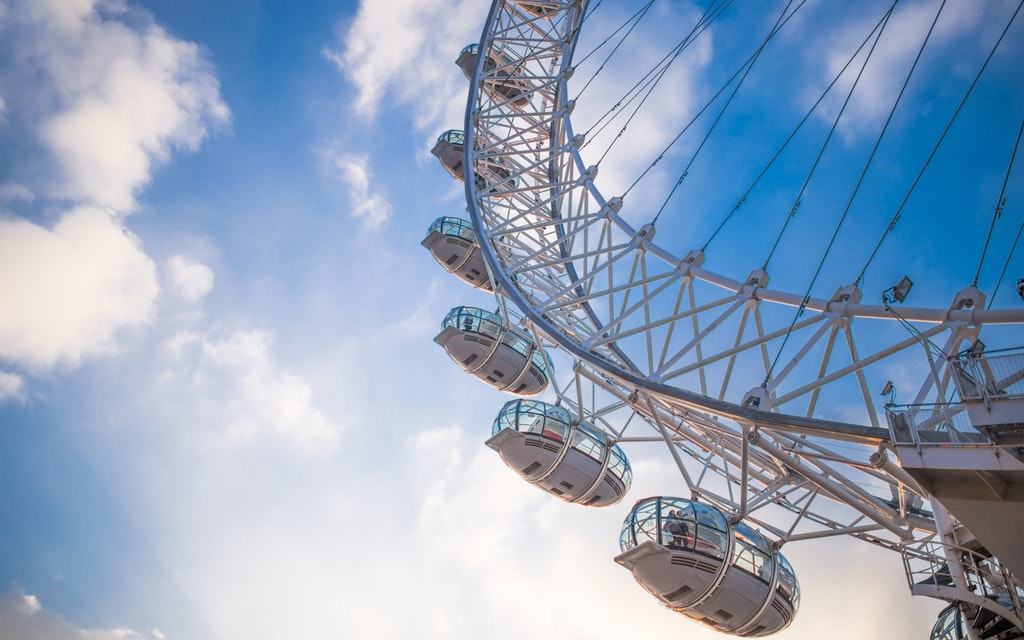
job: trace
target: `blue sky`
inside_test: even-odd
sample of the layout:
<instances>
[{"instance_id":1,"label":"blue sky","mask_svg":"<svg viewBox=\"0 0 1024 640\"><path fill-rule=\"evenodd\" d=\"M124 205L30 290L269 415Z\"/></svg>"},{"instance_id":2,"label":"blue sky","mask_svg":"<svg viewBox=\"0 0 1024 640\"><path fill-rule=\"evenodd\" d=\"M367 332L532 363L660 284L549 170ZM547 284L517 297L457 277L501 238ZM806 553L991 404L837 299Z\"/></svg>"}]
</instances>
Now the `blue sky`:
<instances>
[{"instance_id":1,"label":"blue sky","mask_svg":"<svg viewBox=\"0 0 1024 640\"><path fill-rule=\"evenodd\" d=\"M291 3L267 0L0 0L0 300L0 625L0 637L29 640L338 638L619 638L668 633L717 638L661 607L614 562L619 524L634 499L680 488L669 457L658 448L629 450L637 480L625 503L599 512L563 504L520 482L483 443L505 397L463 374L431 341L446 310L459 303L491 306L493 301L445 274L419 245L429 223L441 215L463 215L462 191L428 153L439 130L461 126L467 83L453 61L464 44L476 40L488 7L485 0ZM910 598L897 556L841 539L786 548L805 590L801 613L783 638L925 637L941 604Z\"/></svg>"}]
</instances>

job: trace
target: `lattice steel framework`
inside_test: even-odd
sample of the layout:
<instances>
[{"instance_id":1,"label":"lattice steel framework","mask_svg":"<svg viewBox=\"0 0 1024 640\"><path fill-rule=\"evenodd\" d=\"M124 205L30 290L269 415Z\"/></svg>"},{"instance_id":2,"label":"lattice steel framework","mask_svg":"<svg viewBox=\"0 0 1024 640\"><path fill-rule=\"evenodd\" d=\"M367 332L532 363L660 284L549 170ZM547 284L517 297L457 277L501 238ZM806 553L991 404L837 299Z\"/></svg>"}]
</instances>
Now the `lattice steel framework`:
<instances>
[{"instance_id":1,"label":"lattice steel framework","mask_svg":"<svg viewBox=\"0 0 1024 640\"><path fill-rule=\"evenodd\" d=\"M957 361L941 355L958 353L977 340L983 327L1021 341L1024 309L985 309L986 294L970 285L952 293L942 306L929 308L866 303L858 287L840 284L828 299L770 288L768 273L753 267L745 279L729 277L698 249L678 256L657 244L654 224L633 227L622 214L623 199L603 195L598 187L598 167L587 165L581 152L586 137L574 132L569 87L574 47L585 20L587 2L518 2L497 0L490 11L479 48L502 63L484 66L478 56L466 117L466 163L480 177L465 181L470 213L504 312L519 319L573 369L558 381L557 398L584 419L602 425L621 442L663 440L692 496L710 501L771 531L780 545L799 539L847 534L894 550L929 541L939 535L927 493L892 460L891 439L878 398L887 364L911 362L922 378L913 404L937 403L950 426L964 406L949 404ZM858 413L838 417L827 397L857 398ZM496 88L513 81L533 92L525 106ZM899 339L878 338L897 323L909 328ZM785 340L786 358L778 368L770 362Z\"/></svg>"}]
</instances>

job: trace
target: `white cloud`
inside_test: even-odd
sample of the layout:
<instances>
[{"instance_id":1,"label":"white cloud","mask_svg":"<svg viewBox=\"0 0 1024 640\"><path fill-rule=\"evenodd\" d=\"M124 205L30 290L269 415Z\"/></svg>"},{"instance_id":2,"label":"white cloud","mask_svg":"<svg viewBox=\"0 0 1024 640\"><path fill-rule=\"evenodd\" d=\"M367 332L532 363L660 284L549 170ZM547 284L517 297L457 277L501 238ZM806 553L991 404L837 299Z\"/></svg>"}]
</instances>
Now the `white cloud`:
<instances>
[{"instance_id":1,"label":"white cloud","mask_svg":"<svg viewBox=\"0 0 1024 640\"><path fill-rule=\"evenodd\" d=\"M42 170L12 177L0 187L0 202L34 202L39 198L67 198L73 203L51 229L23 218L0 218L0 291L5 301L5 312L0 319L0 357L39 370L61 364L75 366L85 357L116 352L118 330L151 321L159 288L154 264L119 219L134 208L136 194L149 183L154 166L167 160L172 150L197 148L211 127L223 126L230 120L211 67L197 45L170 37L146 12L129 9L123 0L11 0L5 3L0 29L0 51L15 62L0 77L6 115L28 126L4 130L5 136L34 136L15 145L25 155L15 166L39 166ZM171 259L169 270L175 290L188 299L199 299L212 288L212 272L202 264Z\"/></svg>"},{"instance_id":2,"label":"white cloud","mask_svg":"<svg viewBox=\"0 0 1024 640\"><path fill-rule=\"evenodd\" d=\"M135 194L149 182L153 166L167 160L172 149L196 149L206 135L208 127L227 124L230 112L220 99L218 83L196 44L175 39L157 25L134 28L110 16L125 11L123 3L77 0L36 3L13 2L5 36L15 32L31 44L20 51L20 69L13 88L35 96L35 103L20 102L25 109L48 105L39 116L39 137L61 168L61 176L51 185L52 195L128 212L135 206Z\"/></svg>"},{"instance_id":3,"label":"white cloud","mask_svg":"<svg viewBox=\"0 0 1024 640\"><path fill-rule=\"evenodd\" d=\"M279 437L304 447L328 451L336 444L340 430L312 401L313 392L308 382L298 375L282 370L271 356L271 338L262 331L238 331L222 339L205 338L195 333L181 331L165 343L166 351L172 358L171 369L165 374L160 393L171 406L167 408L171 415L179 415L178 407L188 411L187 423L206 425L228 444L242 444L267 435Z\"/></svg>"},{"instance_id":4,"label":"white cloud","mask_svg":"<svg viewBox=\"0 0 1024 640\"><path fill-rule=\"evenodd\" d=\"M0 404L10 400L24 400L24 381L22 377L16 374L0 371Z\"/></svg>"},{"instance_id":5,"label":"white cloud","mask_svg":"<svg viewBox=\"0 0 1024 640\"><path fill-rule=\"evenodd\" d=\"M454 62L463 45L478 40L488 4L483 0L457 0L453 3L434 0L398 0L388 3L363 0L356 18L340 36L343 52L328 50L324 54L344 71L359 91L354 106L359 113L372 117L387 94L393 93L401 104L412 107L416 124L422 131L457 126L463 121L467 85L464 77Z\"/></svg>"},{"instance_id":6,"label":"white cloud","mask_svg":"<svg viewBox=\"0 0 1024 640\"><path fill-rule=\"evenodd\" d=\"M60 363L74 366L85 356L116 352L115 335L120 328L147 323L152 317L158 289L155 266L142 251L137 238L106 213L94 208L82 207L69 212L51 230L21 219L0 219L0 297L4 300L5 312L0 315L0 357L34 368L48 368Z\"/></svg>"},{"instance_id":7,"label":"white cloud","mask_svg":"<svg viewBox=\"0 0 1024 640\"><path fill-rule=\"evenodd\" d=\"M98 629L83 629L70 624L51 611L44 609L36 596L25 593L19 590L13 590L0 597L0 637L21 640L144 640L148 637L164 640L162 634L149 636L134 631L128 628Z\"/></svg>"},{"instance_id":8,"label":"white cloud","mask_svg":"<svg viewBox=\"0 0 1024 640\"><path fill-rule=\"evenodd\" d=\"M213 288L214 276L212 269L203 264L180 255L176 255L168 259L166 267L172 285L177 293L188 300L198 300L205 296Z\"/></svg>"},{"instance_id":9,"label":"white cloud","mask_svg":"<svg viewBox=\"0 0 1024 640\"><path fill-rule=\"evenodd\" d=\"M349 201L352 207L351 216L363 220L364 228L371 230L380 229L391 217L391 205L382 195L370 193L370 186L371 178L368 157L364 154L332 154L328 155L332 166L340 172L340 179L347 185Z\"/></svg>"},{"instance_id":10,"label":"white cloud","mask_svg":"<svg viewBox=\"0 0 1024 640\"><path fill-rule=\"evenodd\" d=\"M32 614L41 610L41 606L36 596L28 594L21 594L21 602L17 604L17 608L25 614Z\"/></svg>"}]
</instances>

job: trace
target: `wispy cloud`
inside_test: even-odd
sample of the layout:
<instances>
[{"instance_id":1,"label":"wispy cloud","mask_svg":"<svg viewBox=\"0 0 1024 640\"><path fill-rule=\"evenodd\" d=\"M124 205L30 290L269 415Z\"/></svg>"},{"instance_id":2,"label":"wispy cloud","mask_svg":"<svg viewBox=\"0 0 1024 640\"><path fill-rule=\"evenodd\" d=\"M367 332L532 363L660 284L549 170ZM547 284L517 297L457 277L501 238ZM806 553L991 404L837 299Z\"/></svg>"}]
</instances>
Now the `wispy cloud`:
<instances>
[{"instance_id":1,"label":"wispy cloud","mask_svg":"<svg viewBox=\"0 0 1024 640\"><path fill-rule=\"evenodd\" d=\"M15 589L0 597L0 635L6 638L16 638L20 640L146 640L151 637L157 640L163 640L163 634L156 628L149 634L140 633L128 628L100 629L82 629L64 620L59 616L45 608L36 596Z\"/></svg>"},{"instance_id":2,"label":"wispy cloud","mask_svg":"<svg viewBox=\"0 0 1024 640\"><path fill-rule=\"evenodd\" d=\"M874 50L844 115L843 131L848 136L877 129L889 112L939 9L939 2L923 1L899 4L885 28L885 33ZM964 63L975 58L994 42L997 34L992 31L1002 22L1008 2L987 3L952 3L943 7L925 52L925 66L943 68L943 73L953 77L959 75L973 76L980 61ZM810 59L824 62L822 77L816 81L813 89L809 88L805 100L815 100L821 87L831 81L847 62L850 56L881 16L880 10L876 15L850 20L847 26L829 38L807 47ZM826 102L828 108L820 112L821 117L831 120L837 113L863 63L863 53L848 69ZM949 66L928 62L936 57L948 60ZM917 102L916 109L927 109L930 103L926 100ZM935 72L919 68L914 72L919 75ZM912 93L919 84L912 84L908 88ZM967 89L965 83L958 91Z\"/></svg>"},{"instance_id":3,"label":"wispy cloud","mask_svg":"<svg viewBox=\"0 0 1024 640\"><path fill-rule=\"evenodd\" d=\"M458 0L448 3L440 3L433 0L401 0L387 3L363 0L354 21L339 25L338 46L325 49L325 55L347 75L359 92L353 105L357 113L373 118L386 96L393 96L403 106L414 107L413 115L417 128L427 130L458 126L463 120L466 90L465 78L453 61L466 43L478 41L487 6L485 0Z\"/></svg>"},{"instance_id":4,"label":"wispy cloud","mask_svg":"<svg viewBox=\"0 0 1024 640\"><path fill-rule=\"evenodd\" d=\"M330 451L336 444L342 430L314 405L311 386L300 376L285 370L273 359L271 335L261 331L235 331L223 337L205 337L189 331L179 331L165 343L166 353L171 357L158 390L164 401L167 414L180 416L184 422L213 430L206 434L226 444L243 444L269 436L315 450Z\"/></svg>"},{"instance_id":5,"label":"wispy cloud","mask_svg":"<svg viewBox=\"0 0 1024 640\"><path fill-rule=\"evenodd\" d=\"M34 201L34 196L30 190L23 185L15 183L5 183L0 186L0 204L4 204L15 201L30 202Z\"/></svg>"},{"instance_id":6,"label":"wispy cloud","mask_svg":"<svg viewBox=\"0 0 1024 640\"><path fill-rule=\"evenodd\" d=\"M35 125L39 142L51 155L60 172L47 187L52 195L126 212L135 206L135 194L150 181L153 166L167 160L172 149L195 149L206 136L209 128L224 126L229 120L229 111L219 97L219 83L197 45L174 38L157 25L131 26L117 18L125 10L122 4L84 0L73 2L27 3L15 0L1 33L17 49L18 69L0 88L7 97L9 111L36 111L22 117ZM134 16L133 24L148 20L148 16Z\"/></svg>"},{"instance_id":7,"label":"wispy cloud","mask_svg":"<svg viewBox=\"0 0 1024 640\"><path fill-rule=\"evenodd\" d=\"M202 263L179 255L175 255L168 259L166 265L166 271L173 289L180 295L186 299L193 301L201 299L212 290L214 283L214 273L209 267Z\"/></svg>"},{"instance_id":8,"label":"wispy cloud","mask_svg":"<svg viewBox=\"0 0 1024 640\"><path fill-rule=\"evenodd\" d=\"M340 180L347 186L352 217L363 220L364 229L373 230L381 228L391 218L391 205L381 194L371 193L371 176L368 156L364 154L338 153L330 153L328 157L332 169L336 171Z\"/></svg>"},{"instance_id":9,"label":"wispy cloud","mask_svg":"<svg viewBox=\"0 0 1024 640\"><path fill-rule=\"evenodd\" d=\"M24 401L24 381L22 377L16 374L0 371L0 404L10 401Z\"/></svg>"}]
</instances>

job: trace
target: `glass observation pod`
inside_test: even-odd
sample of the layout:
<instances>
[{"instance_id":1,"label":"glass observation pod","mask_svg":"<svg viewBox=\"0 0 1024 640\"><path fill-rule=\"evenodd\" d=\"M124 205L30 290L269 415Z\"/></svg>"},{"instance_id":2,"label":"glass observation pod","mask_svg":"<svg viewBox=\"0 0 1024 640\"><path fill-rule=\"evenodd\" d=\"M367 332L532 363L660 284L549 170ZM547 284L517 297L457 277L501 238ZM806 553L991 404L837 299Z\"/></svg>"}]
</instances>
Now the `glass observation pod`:
<instances>
[{"instance_id":1,"label":"glass observation pod","mask_svg":"<svg viewBox=\"0 0 1024 640\"><path fill-rule=\"evenodd\" d=\"M481 250L470 222L459 218L451 217L440 217L430 225L426 237L421 244L429 250L434 257L446 270L474 287L488 291L492 289Z\"/></svg>"},{"instance_id":2,"label":"glass observation pod","mask_svg":"<svg viewBox=\"0 0 1024 640\"><path fill-rule=\"evenodd\" d=\"M723 513L715 507L689 500L671 497L653 497L638 501L625 520L620 538L621 553L614 561L630 570L641 585L663 603L685 616L722 632L745 637L765 636L782 630L792 622L799 605L799 586L793 569L783 555L775 551L766 537L742 522L731 527Z\"/></svg>"},{"instance_id":3,"label":"glass observation pod","mask_svg":"<svg viewBox=\"0 0 1024 640\"><path fill-rule=\"evenodd\" d=\"M465 144L465 134L462 130L452 129L441 134L431 152L451 175L462 182L465 178L464 156ZM501 159L497 158L489 163L478 166L474 172L474 181L478 191L485 191L488 184L495 184L509 179L512 173L507 167L500 164ZM498 188L506 190L513 189L518 186L518 177L514 177ZM490 195L503 195L499 192Z\"/></svg>"},{"instance_id":4,"label":"glass observation pod","mask_svg":"<svg viewBox=\"0 0 1024 640\"><path fill-rule=\"evenodd\" d=\"M486 444L499 453L505 463L529 482L566 501L599 507L611 505L620 501L631 485L632 474L627 458L618 445L612 443L609 435L586 422L578 422L567 409L540 401L521 399L506 403L493 424L492 435Z\"/></svg>"},{"instance_id":5,"label":"glass observation pod","mask_svg":"<svg viewBox=\"0 0 1024 640\"><path fill-rule=\"evenodd\" d=\"M511 106L521 109L528 106L532 87L529 82L516 75L517 65L506 56L500 55L488 55L483 63L482 70L486 76L481 85L497 103L508 101ZM471 79L480 45L474 43L464 47L457 58L456 63L463 71L467 79Z\"/></svg>"},{"instance_id":6,"label":"glass observation pod","mask_svg":"<svg viewBox=\"0 0 1024 640\"><path fill-rule=\"evenodd\" d=\"M544 392L550 380L550 369L546 354L530 335L521 329L505 326L500 315L477 308L464 306L454 308L446 315L441 332L434 339L463 369L497 389L522 396L531 396Z\"/></svg>"},{"instance_id":7,"label":"glass observation pod","mask_svg":"<svg viewBox=\"0 0 1024 640\"><path fill-rule=\"evenodd\" d=\"M930 640L965 640L969 638L966 619L956 602L941 611L938 615L937 620L930 634Z\"/></svg>"},{"instance_id":8,"label":"glass observation pod","mask_svg":"<svg viewBox=\"0 0 1024 640\"><path fill-rule=\"evenodd\" d=\"M930 640L967 640L975 638L1001 640L1024 637L1012 621L986 608L979 607L975 604L963 602L953 602L939 613L930 635ZM1003 593L995 595L994 600L1001 606L1011 611L1014 607L1012 597L1002 586Z\"/></svg>"}]
</instances>

